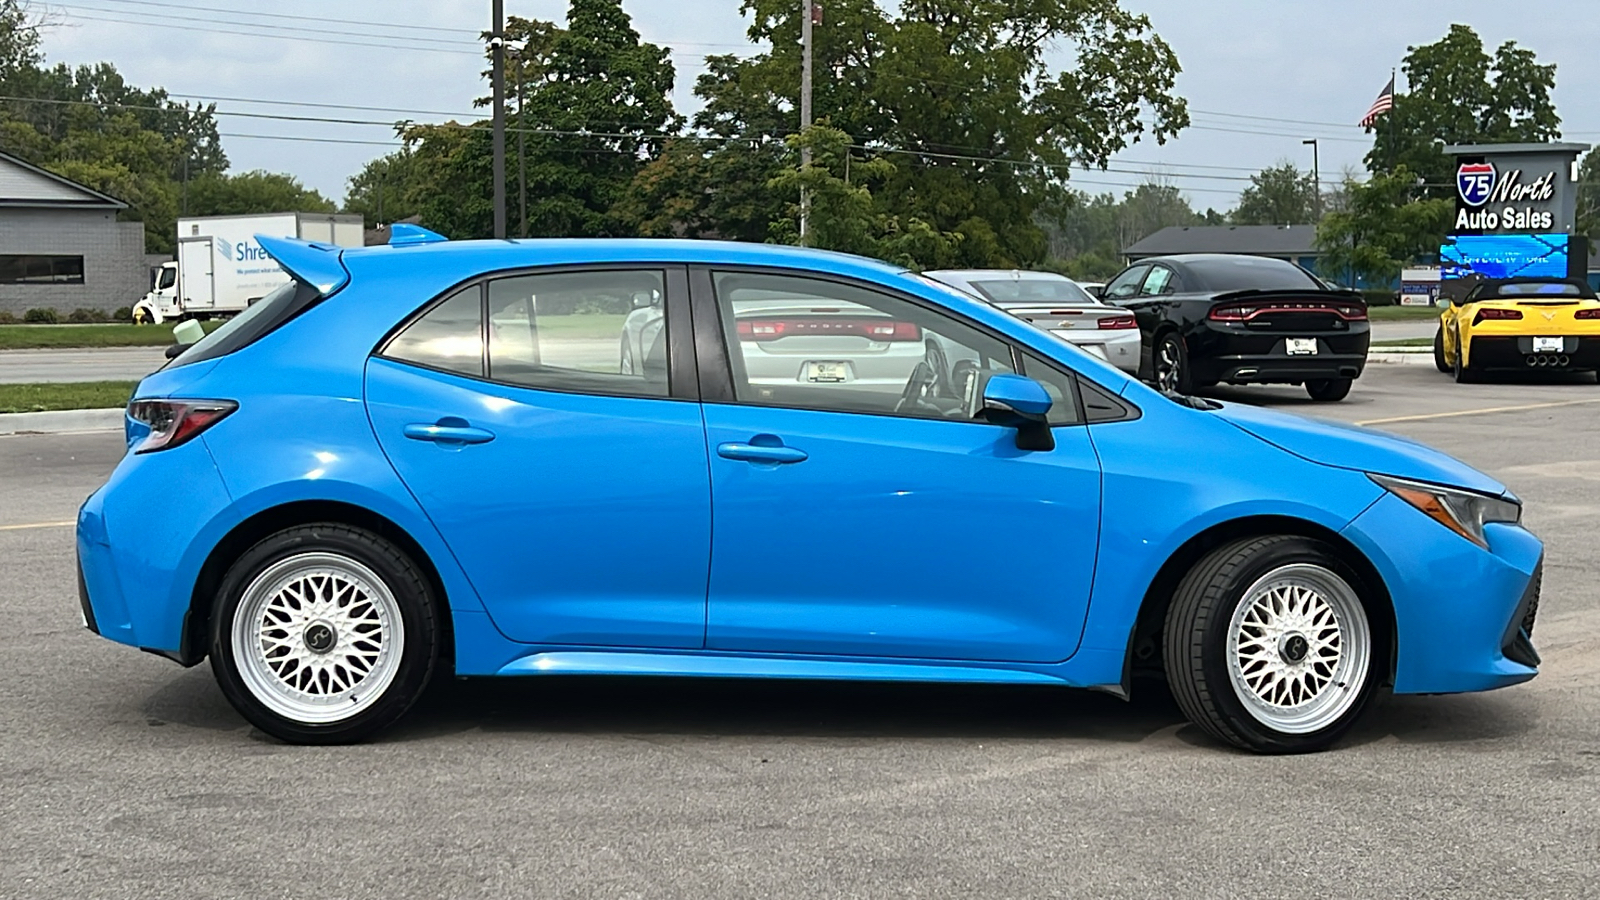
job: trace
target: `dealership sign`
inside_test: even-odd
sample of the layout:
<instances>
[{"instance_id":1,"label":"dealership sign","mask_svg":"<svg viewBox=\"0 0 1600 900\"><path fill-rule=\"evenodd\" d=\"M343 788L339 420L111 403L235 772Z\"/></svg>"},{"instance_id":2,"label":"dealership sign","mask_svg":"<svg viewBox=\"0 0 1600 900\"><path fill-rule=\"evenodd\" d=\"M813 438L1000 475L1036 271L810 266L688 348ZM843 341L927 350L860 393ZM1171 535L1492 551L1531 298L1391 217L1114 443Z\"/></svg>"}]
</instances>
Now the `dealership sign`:
<instances>
[{"instance_id":1,"label":"dealership sign","mask_svg":"<svg viewBox=\"0 0 1600 900\"><path fill-rule=\"evenodd\" d=\"M1546 207L1556 199L1555 183L1558 173L1551 170L1530 179L1520 168L1500 173L1492 162L1462 162L1458 167L1456 181L1459 199L1455 228L1457 232L1478 231L1548 232L1554 228L1555 210Z\"/></svg>"}]
</instances>

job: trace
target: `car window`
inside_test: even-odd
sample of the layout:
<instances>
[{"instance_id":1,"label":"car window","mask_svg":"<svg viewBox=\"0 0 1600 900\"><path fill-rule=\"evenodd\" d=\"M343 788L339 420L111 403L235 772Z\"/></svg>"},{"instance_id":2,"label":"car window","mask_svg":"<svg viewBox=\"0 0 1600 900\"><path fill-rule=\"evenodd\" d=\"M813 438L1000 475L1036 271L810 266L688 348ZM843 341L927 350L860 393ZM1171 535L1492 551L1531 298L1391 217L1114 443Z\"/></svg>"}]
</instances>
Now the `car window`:
<instances>
[{"instance_id":1,"label":"car window","mask_svg":"<svg viewBox=\"0 0 1600 900\"><path fill-rule=\"evenodd\" d=\"M1031 278L1022 279L972 281L970 285L993 304L1000 306L1035 304L1052 305L1098 305L1098 301L1075 283L1064 278L1057 279Z\"/></svg>"},{"instance_id":2,"label":"car window","mask_svg":"<svg viewBox=\"0 0 1600 900\"><path fill-rule=\"evenodd\" d=\"M1163 266L1153 266L1144 281L1140 294L1152 296L1170 293L1173 271Z\"/></svg>"},{"instance_id":3,"label":"car window","mask_svg":"<svg viewBox=\"0 0 1600 900\"><path fill-rule=\"evenodd\" d=\"M1197 275L1207 289L1217 292L1254 289L1263 290L1326 290L1324 286L1307 271L1290 262L1272 258L1240 255L1195 258L1184 261L1188 269Z\"/></svg>"},{"instance_id":4,"label":"car window","mask_svg":"<svg viewBox=\"0 0 1600 900\"><path fill-rule=\"evenodd\" d=\"M276 289L235 316L185 350L168 364L168 369L219 358L241 350L276 330L322 301L322 294L313 287L298 280L293 280Z\"/></svg>"},{"instance_id":5,"label":"car window","mask_svg":"<svg viewBox=\"0 0 1600 900\"><path fill-rule=\"evenodd\" d=\"M1103 297L1111 301L1130 299L1135 296L1141 283L1150 270L1150 265L1132 267L1124 272L1107 285Z\"/></svg>"},{"instance_id":6,"label":"car window","mask_svg":"<svg viewBox=\"0 0 1600 900\"><path fill-rule=\"evenodd\" d=\"M1052 398L1052 404L1046 418L1049 425L1074 425L1080 422L1076 392L1076 382L1072 375L1059 367L1031 353L1022 352L1023 374L1041 383Z\"/></svg>"},{"instance_id":7,"label":"car window","mask_svg":"<svg viewBox=\"0 0 1600 900\"><path fill-rule=\"evenodd\" d=\"M384 357L474 377L483 377L483 352L481 286L475 285L460 291L432 308L391 339L381 352Z\"/></svg>"},{"instance_id":8,"label":"car window","mask_svg":"<svg viewBox=\"0 0 1600 900\"><path fill-rule=\"evenodd\" d=\"M1009 345L952 317L911 301L855 285L805 277L759 273L715 272L714 286L730 357L736 399L742 403L841 412L971 420L976 409L973 394L981 372L1011 372Z\"/></svg>"},{"instance_id":9,"label":"car window","mask_svg":"<svg viewBox=\"0 0 1600 900\"><path fill-rule=\"evenodd\" d=\"M589 393L660 397L668 396L668 354L664 272L653 271L605 271L527 275L490 281L487 294L489 379L527 387Z\"/></svg>"}]
</instances>

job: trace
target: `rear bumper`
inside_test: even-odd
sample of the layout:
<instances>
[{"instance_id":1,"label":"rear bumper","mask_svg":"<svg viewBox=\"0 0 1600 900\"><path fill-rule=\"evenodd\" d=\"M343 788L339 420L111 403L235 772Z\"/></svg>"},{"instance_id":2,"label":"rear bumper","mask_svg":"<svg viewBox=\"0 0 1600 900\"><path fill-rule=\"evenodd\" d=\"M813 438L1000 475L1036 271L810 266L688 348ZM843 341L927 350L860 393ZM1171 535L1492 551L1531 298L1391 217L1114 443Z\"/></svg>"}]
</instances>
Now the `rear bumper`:
<instances>
[{"instance_id":1,"label":"rear bumper","mask_svg":"<svg viewBox=\"0 0 1600 900\"><path fill-rule=\"evenodd\" d=\"M1194 365L1196 376L1208 381L1225 382L1237 384L1256 383L1293 383L1320 379L1359 378L1365 368L1366 354L1321 354L1291 357L1285 354L1222 356Z\"/></svg>"},{"instance_id":2,"label":"rear bumper","mask_svg":"<svg viewBox=\"0 0 1600 900\"><path fill-rule=\"evenodd\" d=\"M1208 322L1189 337L1186 347L1191 368L1198 383L1292 383L1318 379L1359 378L1365 368L1371 331L1364 322L1352 323L1347 331L1266 332L1239 325ZM1315 353L1289 353L1289 338L1315 341Z\"/></svg>"},{"instance_id":3,"label":"rear bumper","mask_svg":"<svg viewBox=\"0 0 1600 900\"><path fill-rule=\"evenodd\" d=\"M1466 359L1467 367L1474 370L1489 369L1535 369L1600 370L1600 337L1588 336L1563 336L1561 350L1534 352L1534 335L1521 336L1475 336L1468 339Z\"/></svg>"},{"instance_id":4,"label":"rear bumper","mask_svg":"<svg viewBox=\"0 0 1600 900\"><path fill-rule=\"evenodd\" d=\"M1141 335L1138 329L1104 330L1076 329L1051 329L1051 333L1131 374L1137 375L1139 371L1141 350Z\"/></svg>"}]
</instances>

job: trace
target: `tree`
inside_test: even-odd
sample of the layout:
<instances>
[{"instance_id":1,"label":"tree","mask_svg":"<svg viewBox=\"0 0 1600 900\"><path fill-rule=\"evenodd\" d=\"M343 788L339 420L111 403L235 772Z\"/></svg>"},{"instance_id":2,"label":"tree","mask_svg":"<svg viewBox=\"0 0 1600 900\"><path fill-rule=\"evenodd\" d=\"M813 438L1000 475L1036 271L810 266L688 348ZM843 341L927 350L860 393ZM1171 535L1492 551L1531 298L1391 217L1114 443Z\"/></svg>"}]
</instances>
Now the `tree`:
<instances>
[{"instance_id":1,"label":"tree","mask_svg":"<svg viewBox=\"0 0 1600 900\"><path fill-rule=\"evenodd\" d=\"M1600 151L1591 151L1585 155L1579 168L1578 176L1575 233L1587 236L1593 245L1600 246Z\"/></svg>"},{"instance_id":2,"label":"tree","mask_svg":"<svg viewBox=\"0 0 1600 900\"><path fill-rule=\"evenodd\" d=\"M1025 3L997 3L992 0L903 0L897 14L885 13L874 0L835 0L814 32L815 102L822 124L853 137L851 152L892 162L893 170L871 191L876 205L899 222L924 222L934 233L958 235L956 265L1032 265L1046 258L1047 242L1034 214L1060 197L1072 165L1104 166L1112 155L1148 135L1161 143L1188 123L1186 106L1170 93L1179 68L1176 57L1143 16L1128 13L1114 0L1031 0ZM687 177L697 172L708 177L733 171L732 159L759 147L759 159L744 161L778 174L777 140L797 127L800 5L783 0L744 0L751 41L770 44L771 50L748 58L712 57L695 90L706 104L694 123L710 139L699 144L703 167L678 159L671 168L682 179L667 192L658 176L649 209L673 204L689 222L710 222L713 209L730 201L730 186ZM1072 48L1075 64L1057 73L1045 61L1052 46ZM741 209L756 209L764 201L746 194L734 202Z\"/></svg>"},{"instance_id":3,"label":"tree","mask_svg":"<svg viewBox=\"0 0 1600 900\"><path fill-rule=\"evenodd\" d=\"M282 212L334 213L338 207L318 192L304 187L299 181L291 176L256 170L233 175L209 174L189 184L188 214L200 216L223 215L243 215Z\"/></svg>"},{"instance_id":4,"label":"tree","mask_svg":"<svg viewBox=\"0 0 1600 900\"><path fill-rule=\"evenodd\" d=\"M1231 216L1233 223L1244 225L1287 225L1313 223L1317 217L1318 189L1312 174L1300 172L1291 161L1282 161L1277 165L1265 168L1251 176L1251 185L1242 192L1238 206Z\"/></svg>"},{"instance_id":5,"label":"tree","mask_svg":"<svg viewBox=\"0 0 1600 900\"><path fill-rule=\"evenodd\" d=\"M1432 186L1453 186L1451 159L1442 151L1445 145L1508 142L1542 142L1560 137L1560 120L1549 95L1554 88L1555 64L1539 64L1533 52L1507 40L1490 58L1475 30L1456 23L1445 37L1433 44L1409 48L1403 64L1409 91L1396 95L1394 108L1376 121L1374 146L1365 159L1370 172L1389 172L1402 165Z\"/></svg>"},{"instance_id":6,"label":"tree","mask_svg":"<svg viewBox=\"0 0 1600 900\"><path fill-rule=\"evenodd\" d=\"M1317 245L1324 255L1318 268L1331 278L1346 272L1375 282L1388 283L1398 276L1402 268L1419 260L1435 258L1454 213L1454 200L1443 198L1424 199L1416 175L1402 165L1392 173L1375 173L1365 184L1347 184L1348 210L1328 213L1318 227Z\"/></svg>"},{"instance_id":7,"label":"tree","mask_svg":"<svg viewBox=\"0 0 1600 900\"><path fill-rule=\"evenodd\" d=\"M345 213L362 215L367 222L375 224L387 224L407 219L419 214L412 201L416 192L413 187L415 162L413 150L408 146L400 150L368 163L360 172L348 179L346 196L343 206Z\"/></svg>"}]
</instances>

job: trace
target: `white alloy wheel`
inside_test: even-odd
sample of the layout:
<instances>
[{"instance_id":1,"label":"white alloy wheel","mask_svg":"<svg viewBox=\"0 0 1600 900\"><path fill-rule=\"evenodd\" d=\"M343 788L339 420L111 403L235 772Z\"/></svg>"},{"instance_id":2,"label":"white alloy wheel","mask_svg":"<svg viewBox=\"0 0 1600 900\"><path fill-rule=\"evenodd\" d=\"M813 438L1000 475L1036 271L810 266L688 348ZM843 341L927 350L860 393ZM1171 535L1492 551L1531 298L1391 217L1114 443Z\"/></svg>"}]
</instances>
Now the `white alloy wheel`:
<instances>
[{"instance_id":1,"label":"white alloy wheel","mask_svg":"<svg viewBox=\"0 0 1600 900\"><path fill-rule=\"evenodd\" d=\"M399 671L406 635L400 607L391 589L372 569L345 555L326 552L309 552L286 557L260 572L244 589L231 630L231 647L240 677L252 696L276 715L307 726L342 722L359 714L381 699Z\"/></svg>"},{"instance_id":2,"label":"white alloy wheel","mask_svg":"<svg viewBox=\"0 0 1600 900\"><path fill-rule=\"evenodd\" d=\"M1318 565L1298 563L1282 566L1265 574L1247 589L1233 613L1227 634L1227 659L1232 689L1252 718L1271 729L1286 734L1310 734L1337 722L1363 695L1370 668L1372 633L1364 608L1354 589L1335 573Z\"/></svg>"}]
</instances>

